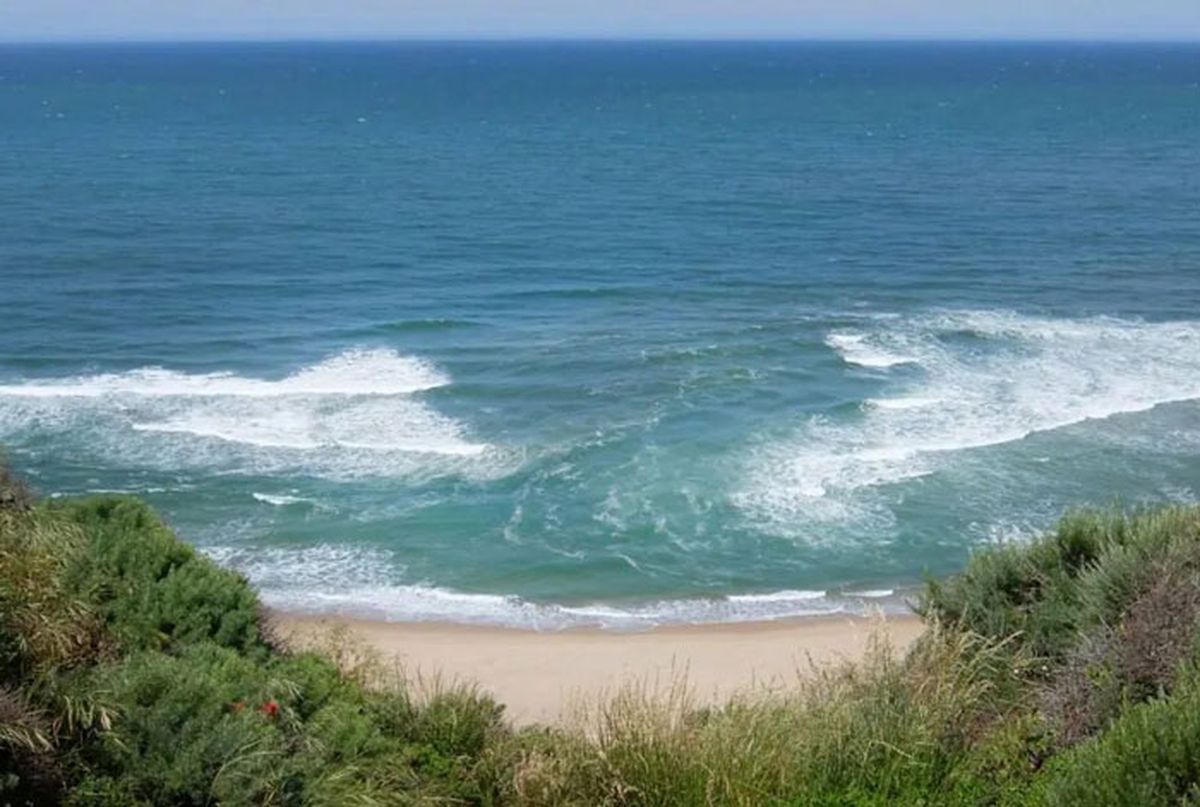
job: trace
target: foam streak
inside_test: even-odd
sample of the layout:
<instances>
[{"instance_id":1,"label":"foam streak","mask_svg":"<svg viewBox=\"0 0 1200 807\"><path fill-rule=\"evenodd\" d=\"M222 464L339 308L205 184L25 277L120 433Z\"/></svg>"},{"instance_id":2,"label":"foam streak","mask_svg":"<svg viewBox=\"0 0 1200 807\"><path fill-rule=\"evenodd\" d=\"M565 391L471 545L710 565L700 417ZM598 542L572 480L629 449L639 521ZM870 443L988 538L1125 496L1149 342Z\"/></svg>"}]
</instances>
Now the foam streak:
<instances>
[{"instance_id":1,"label":"foam streak","mask_svg":"<svg viewBox=\"0 0 1200 807\"><path fill-rule=\"evenodd\" d=\"M956 452L1017 441L1036 433L1124 413L1142 411L1164 403L1200 398L1200 322L1149 323L1109 318L1053 319L997 311L936 313L908 319L872 319L857 334L834 333L827 341L851 363L877 367L892 366L901 355L918 369L886 380L889 395L866 402L857 418L813 417L784 442L757 448L738 502L753 519L776 531L789 531L799 524L831 519L844 520L862 509L862 492L938 471Z\"/></svg>"},{"instance_id":2,"label":"foam streak","mask_svg":"<svg viewBox=\"0 0 1200 807\"><path fill-rule=\"evenodd\" d=\"M436 411L416 394L449 384L449 378L426 361L382 349L355 349L338 354L276 381L225 373L189 374L160 368L0 385L0 437L29 426L90 434L89 446L104 447L114 458L151 466L171 458L180 465L239 466L257 472L296 470L319 475L393 475L421 470L421 456L462 460L483 456L489 446L466 439L464 425Z\"/></svg>"}]
</instances>

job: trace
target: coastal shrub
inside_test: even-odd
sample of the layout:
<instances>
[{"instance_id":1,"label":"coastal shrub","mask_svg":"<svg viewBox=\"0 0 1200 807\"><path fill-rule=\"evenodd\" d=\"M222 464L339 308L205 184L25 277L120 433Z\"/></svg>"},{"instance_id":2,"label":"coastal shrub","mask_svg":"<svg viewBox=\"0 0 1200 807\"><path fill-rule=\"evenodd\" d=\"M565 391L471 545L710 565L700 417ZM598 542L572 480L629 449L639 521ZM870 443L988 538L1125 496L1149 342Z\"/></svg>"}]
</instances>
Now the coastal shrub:
<instances>
[{"instance_id":1,"label":"coastal shrub","mask_svg":"<svg viewBox=\"0 0 1200 807\"><path fill-rule=\"evenodd\" d=\"M1062 668L1043 689L1041 709L1058 730L1060 743L1072 745L1098 732L1126 706L1170 693L1180 668L1195 658L1200 610L1200 573L1184 564L1161 562L1150 564L1147 586L1131 602L1115 627L1103 626L1084 636L1067 657Z\"/></svg>"},{"instance_id":2,"label":"coastal shrub","mask_svg":"<svg viewBox=\"0 0 1200 807\"><path fill-rule=\"evenodd\" d=\"M1180 565L1157 564L1151 568L1150 584L1128 607L1117 630L1112 650L1113 664L1119 675L1131 687L1133 700L1147 699L1169 690L1179 675L1181 666L1196 659L1197 627L1200 622L1200 571Z\"/></svg>"},{"instance_id":3,"label":"coastal shrub","mask_svg":"<svg viewBox=\"0 0 1200 807\"><path fill-rule=\"evenodd\" d=\"M87 533L86 550L66 573L69 584L92 603L105 618L108 628L131 649L169 648L206 639L245 652L264 653L267 647L260 630L260 607L255 593L241 576L213 565L177 537L146 504L133 498L109 496L62 504L51 511Z\"/></svg>"},{"instance_id":4,"label":"coastal shrub","mask_svg":"<svg viewBox=\"0 0 1200 807\"><path fill-rule=\"evenodd\" d=\"M416 797L479 800L472 773L476 756L503 726L500 707L468 689L446 688L426 703L416 703L397 681L383 687L385 676L367 672L368 664L341 669L333 659L313 653L280 653L263 641L256 595L239 576L219 569L177 539L151 510L133 499L108 497L0 513L0 803L154 804L395 802Z\"/></svg>"},{"instance_id":5,"label":"coastal shrub","mask_svg":"<svg viewBox=\"0 0 1200 807\"><path fill-rule=\"evenodd\" d=\"M54 754L54 730L50 717L42 710L30 702L25 692L0 685L0 804L34 804L51 802L62 789L62 779Z\"/></svg>"},{"instance_id":6,"label":"coastal shrub","mask_svg":"<svg viewBox=\"0 0 1200 807\"><path fill-rule=\"evenodd\" d=\"M582 731L540 726L532 726L513 733L503 741L489 745L473 772L479 782L484 804L515 804L527 807L592 807L599 805L632 803L632 794L610 791L614 783L602 755L597 752L589 737Z\"/></svg>"},{"instance_id":7,"label":"coastal shrub","mask_svg":"<svg viewBox=\"0 0 1200 807\"><path fill-rule=\"evenodd\" d=\"M1200 555L1200 512L1197 508L1171 507L1128 515L1116 512L1074 512L1064 517L1054 531L1025 545L1006 545L975 554L962 574L945 581L930 581L921 596L918 613L996 639L1014 636L1031 654L1059 661L1077 645L1085 632L1114 623L1151 580L1156 561L1168 560L1194 567Z\"/></svg>"},{"instance_id":8,"label":"coastal shrub","mask_svg":"<svg viewBox=\"0 0 1200 807\"><path fill-rule=\"evenodd\" d=\"M1173 568L1183 571L1200 569L1200 508L1175 506L1137 512L1131 515L1108 514L1101 520L1111 527L1104 553L1080 573L1078 581L1079 623L1084 630L1095 626L1116 624L1135 600L1153 584L1163 570Z\"/></svg>"},{"instance_id":9,"label":"coastal shrub","mask_svg":"<svg viewBox=\"0 0 1200 807\"><path fill-rule=\"evenodd\" d=\"M65 672L99 660L110 644L97 614L65 584L63 573L77 559L84 539L76 529L34 512L0 512L0 686L20 691L27 703L48 713L49 726L56 732L59 725L80 723L79 700L58 691L57 679ZM54 714L55 698L61 696L64 713Z\"/></svg>"},{"instance_id":10,"label":"coastal shrub","mask_svg":"<svg viewBox=\"0 0 1200 807\"><path fill-rule=\"evenodd\" d=\"M72 792L79 804L285 804L406 803L423 800L444 800L450 803L480 803L482 796L474 775L477 754L484 750L473 717L489 715L488 731L503 732L494 705L469 691L450 690L428 704L412 706L412 718L401 723L386 719L410 699L391 691L369 691L341 675L334 665L312 654L282 655L265 662L207 641L187 646L174 654L145 650L97 669L79 689L108 692L120 714L110 730L76 753L77 769L86 773Z\"/></svg>"},{"instance_id":11,"label":"coastal shrub","mask_svg":"<svg viewBox=\"0 0 1200 807\"><path fill-rule=\"evenodd\" d=\"M1064 518L1055 531L1026 545L1005 545L973 555L964 573L945 581L928 581L918 608L921 614L994 638L1017 636L1035 654L1046 655L1064 651L1074 639L1074 631L1079 618L1076 580L1079 574L1099 557L1111 531L1103 520L1091 514L1077 513Z\"/></svg>"},{"instance_id":12,"label":"coastal shrub","mask_svg":"<svg viewBox=\"0 0 1200 807\"><path fill-rule=\"evenodd\" d=\"M1104 804L1161 805L1197 802L1200 797L1200 685L1192 672L1173 696L1155 699L1129 707L1102 734L1053 759L1046 768L1044 790L1044 804Z\"/></svg>"},{"instance_id":13,"label":"coastal shrub","mask_svg":"<svg viewBox=\"0 0 1200 807\"><path fill-rule=\"evenodd\" d=\"M1019 710L981 734L949 773L938 794L931 794L925 801L932 804L1010 807L1040 803L1040 782L1035 776L1055 750L1053 733L1037 714Z\"/></svg>"},{"instance_id":14,"label":"coastal shrub","mask_svg":"<svg viewBox=\"0 0 1200 807\"><path fill-rule=\"evenodd\" d=\"M449 688L419 705L394 685L383 690L361 691L357 700L336 700L316 715L307 728L306 750L299 764L307 770L323 772L315 784L309 783L308 791L331 794L347 787L355 794L371 793L384 804L402 800L471 804L484 803L486 787L477 773L481 757L489 747L500 744L511 734L500 718L500 708L470 688ZM340 768L341 776L327 775Z\"/></svg>"},{"instance_id":15,"label":"coastal shrub","mask_svg":"<svg viewBox=\"0 0 1200 807\"><path fill-rule=\"evenodd\" d=\"M441 754L453 757L475 757L482 753L491 739L504 732L503 707L468 685L439 691L432 695L415 716L411 735L414 741L427 744Z\"/></svg>"},{"instance_id":16,"label":"coastal shrub","mask_svg":"<svg viewBox=\"0 0 1200 807\"><path fill-rule=\"evenodd\" d=\"M101 619L65 584L64 573L82 551L85 537L75 528L26 507L0 509L0 803L42 804L56 801L65 781L57 751L64 737L77 730L87 730L110 719L108 710L61 683L63 673L97 661L107 645Z\"/></svg>"},{"instance_id":17,"label":"coastal shrub","mask_svg":"<svg viewBox=\"0 0 1200 807\"><path fill-rule=\"evenodd\" d=\"M902 659L876 651L859 666L824 672L796 685L787 697L735 701L719 709L699 709L679 696L652 698L636 690L621 693L572 736L522 736L510 758L513 774L499 789L520 803L703 804L1043 804L1046 778L1039 773L1064 744L1060 723L1043 715L1054 687L1073 686L1085 697L1086 726L1069 742L1079 742L1147 700L1169 691L1179 666L1192 656L1197 612L1195 562L1200 546L1197 509L1169 508L1131 515L1083 513L1069 514L1052 534L1025 547L1001 547L977 556L963 577L930 587L921 608L928 618L945 618ZM1105 667L1078 663L1102 644ZM1082 669L1084 678L1064 683Z\"/></svg>"},{"instance_id":18,"label":"coastal shrub","mask_svg":"<svg viewBox=\"0 0 1200 807\"><path fill-rule=\"evenodd\" d=\"M0 510L19 511L26 511L32 508L35 501L35 497L31 489L25 481L12 472L4 460L4 456L0 453Z\"/></svg>"},{"instance_id":19,"label":"coastal shrub","mask_svg":"<svg viewBox=\"0 0 1200 807\"><path fill-rule=\"evenodd\" d=\"M0 689L0 747L10 752L22 751L33 754L48 751L52 748L52 727L44 714L28 702L24 693L4 687Z\"/></svg>"},{"instance_id":20,"label":"coastal shrub","mask_svg":"<svg viewBox=\"0 0 1200 807\"><path fill-rule=\"evenodd\" d=\"M97 793L117 793L155 804L257 803L282 790L280 758L286 745L285 732L292 720L289 710L292 688L289 682L268 678L259 665L229 649L207 642L183 649L178 656L144 651L97 669L85 686L108 692L120 708L120 719L80 755L90 774L90 787L100 788Z\"/></svg>"}]
</instances>

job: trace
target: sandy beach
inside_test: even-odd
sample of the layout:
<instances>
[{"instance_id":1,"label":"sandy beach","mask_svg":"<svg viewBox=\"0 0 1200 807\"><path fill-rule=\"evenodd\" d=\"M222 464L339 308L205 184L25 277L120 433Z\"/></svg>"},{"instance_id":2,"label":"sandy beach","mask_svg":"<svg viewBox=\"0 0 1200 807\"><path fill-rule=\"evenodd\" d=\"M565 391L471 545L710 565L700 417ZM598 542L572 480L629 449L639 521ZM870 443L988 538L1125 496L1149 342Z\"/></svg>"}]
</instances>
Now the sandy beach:
<instances>
[{"instance_id":1,"label":"sandy beach","mask_svg":"<svg viewBox=\"0 0 1200 807\"><path fill-rule=\"evenodd\" d=\"M589 702L630 682L662 690L685 674L697 702L713 702L747 688L784 687L811 668L809 663L824 664L861 657L874 630L884 630L895 648L905 647L921 633L923 623L911 616L866 619L849 615L754 623L667 627L640 633L623 633L583 629L549 632L435 623L408 623L277 613L272 616L279 633L299 646L319 640L332 630L343 626L368 645L398 661L410 675L475 682L507 706L507 714L515 723L554 722L566 716L581 697Z\"/></svg>"}]
</instances>

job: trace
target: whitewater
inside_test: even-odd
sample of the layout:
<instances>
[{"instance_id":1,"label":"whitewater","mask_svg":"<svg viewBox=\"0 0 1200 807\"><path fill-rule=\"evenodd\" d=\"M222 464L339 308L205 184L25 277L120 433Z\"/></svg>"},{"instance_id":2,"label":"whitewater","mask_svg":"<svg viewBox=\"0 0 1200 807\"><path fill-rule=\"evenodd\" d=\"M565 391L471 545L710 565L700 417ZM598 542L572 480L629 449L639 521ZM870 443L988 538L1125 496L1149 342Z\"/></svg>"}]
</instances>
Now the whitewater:
<instances>
[{"instance_id":1,"label":"whitewater","mask_svg":"<svg viewBox=\"0 0 1200 807\"><path fill-rule=\"evenodd\" d=\"M1200 399L1200 321L1150 323L1116 318L1056 319L998 311L942 311L908 316L860 315L855 330L831 330L820 341L840 362L842 375L866 374L877 391L851 410L779 418L795 425L725 447L717 461L729 470L690 508L727 510L725 521L766 536L806 544L872 542L897 529L895 496L925 476L951 477L983 449L1021 443L1044 432L1049 439L1117 416ZM136 470L191 471L193 491L207 475L271 478L276 492L244 491L254 503L299 512L303 521L322 511L360 518L327 487L323 495L303 495L291 482L315 475L330 484L493 484L527 490L531 481L579 469L561 458L589 449L587 438L575 446L490 443L464 419L442 414L423 394L455 384L449 373L425 359L387 349L354 347L268 380L226 371L198 374L156 367L0 384L0 439L19 445L32 437L30 426L58 443L79 440L99 447L102 461ZM875 609L901 610L914 580L888 577L895 587L870 589L848 583L812 590L783 589L676 597L545 601L516 592L495 594L455 590L430 579L415 579L393 550L350 542L287 548L253 541L230 544L215 538L202 547L216 560L246 573L272 604L289 609L346 611L390 618L445 620L553 628L583 625L628 629L673 622L745 621ZM590 519L618 532L632 530L624 504L639 488L615 479ZM648 562L610 549L636 576L654 577L662 561ZM525 513L518 506L506 525L505 540L526 546L520 532ZM654 484L638 465L658 451L640 446L631 459L644 484ZM705 547L695 536L673 543L685 558ZM587 559L592 551L584 543L573 558ZM655 527L672 532L661 516Z\"/></svg>"}]
</instances>

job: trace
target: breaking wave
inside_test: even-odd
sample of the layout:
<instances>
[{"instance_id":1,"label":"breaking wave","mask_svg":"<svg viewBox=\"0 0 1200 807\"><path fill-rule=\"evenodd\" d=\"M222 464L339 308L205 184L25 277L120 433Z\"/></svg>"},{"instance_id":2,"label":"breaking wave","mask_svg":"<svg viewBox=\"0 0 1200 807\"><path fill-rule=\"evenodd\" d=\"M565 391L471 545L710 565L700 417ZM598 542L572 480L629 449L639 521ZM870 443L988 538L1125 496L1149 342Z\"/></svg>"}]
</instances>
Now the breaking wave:
<instances>
[{"instance_id":1,"label":"breaking wave","mask_svg":"<svg viewBox=\"0 0 1200 807\"><path fill-rule=\"evenodd\" d=\"M1002 312L979 311L931 314L908 318L877 318L852 334L840 330L826 341L848 362L876 368L913 365L885 379L886 395L866 401L855 417L813 416L788 437L754 447L747 475L734 499L750 517L776 532L792 532L797 525L867 517L871 508L864 498L868 490L933 473L961 451L1017 441L1035 433L1123 413L1146 410L1165 403L1200 398L1200 321L1152 323L1111 318L1057 319Z\"/></svg>"},{"instance_id":2,"label":"breaking wave","mask_svg":"<svg viewBox=\"0 0 1200 807\"><path fill-rule=\"evenodd\" d=\"M398 621L433 621L553 630L575 627L592 627L617 630L641 630L656 626L761 621L836 614L908 613L906 601L889 589L857 592L784 591L705 598L689 598L626 603L566 604L535 602L511 595L469 593L427 584L396 584L395 579L404 575L404 570L386 550L325 545L305 549L278 548L209 547L202 550L219 563L242 572L258 588L266 604L285 610L313 613L334 613Z\"/></svg>"},{"instance_id":3,"label":"breaking wave","mask_svg":"<svg viewBox=\"0 0 1200 807\"><path fill-rule=\"evenodd\" d=\"M884 368L911 363L916 359L894 351L876 342L866 333L831 333L826 339L826 344L838 352L846 363L871 368Z\"/></svg>"},{"instance_id":4,"label":"breaking wave","mask_svg":"<svg viewBox=\"0 0 1200 807\"><path fill-rule=\"evenodd\" d=\"M429 470L432 464L449 471L469 460L479 469L483 455L495 454L487 444L471 440L463 424L434 410L418 393L450 384L449 377L426 361L383 349L356 349L340 353L276 381L226 373L191 374L156 368L0 385L0 437L25 429L83 434L108 457L154 467L185 467L196 464L223 470L262 472L296 471L329 476L388 475Z\"/></svg>"}]
</instances>

